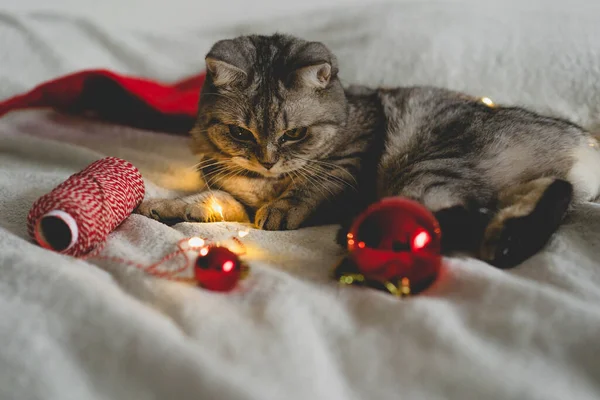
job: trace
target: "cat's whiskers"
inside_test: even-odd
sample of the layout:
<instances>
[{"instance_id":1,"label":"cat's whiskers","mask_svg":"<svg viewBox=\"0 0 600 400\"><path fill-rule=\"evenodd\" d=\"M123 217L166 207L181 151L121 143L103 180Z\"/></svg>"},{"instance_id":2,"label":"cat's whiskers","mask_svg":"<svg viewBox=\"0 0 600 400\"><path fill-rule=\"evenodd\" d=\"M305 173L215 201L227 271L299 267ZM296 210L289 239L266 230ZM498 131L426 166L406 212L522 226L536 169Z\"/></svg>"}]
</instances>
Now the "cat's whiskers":
<instances>
[{"instance_id":1,"label":"cat's whiskers","mask_svg":"<svg viewBox=\"0 0 600 400\"><path fill-rule=\"evenodd\" d=\"M347 186L354 189L354 187L351 183L346 181L338 176L335 175L329 171L325 169L318 166L308 164L307 168L314 172L316 174L328 180L333 184L338 185Z\"/></svg>"},{"instance_id":2,"label":"cat's whiskers","mask_svg":"<svg viewBox=\"0 0 600 400\"><path fill-rule=\"evenodd\" d=\"M215 166L215 165L219 165L224 163L224 161L208 160L204 161L202 161L193 165L193 166L187 168L189 168L194 170L198 170Z\"/></svg>"},{"instance_id":3,"label":"cat's whiskers","mask_svg":"<svg viewBox=\"0 0 600 400\"><path fill-rule=\"evenodd\" d=\"M323 197L330 198L325 191L329 193L333 198L335 195L327 186L328 180L319 174L318 171L314 171L309 164L310 160L302 158L297 156L294 153L290 152L287 154L294 159L303 161L302 166L290 172L297 172L300 177L304 180L308 182L313 183Z\"/></svg>"},{"instance_id":4,"label":"cat's whiskers","mask_svg":"<svg viewBox=\"0 0 600 400\"><path fill-rule=\"evenodd\" d=\"M223 176L219 176L219 174L215 175L215 179L211 182L214 183L222 182L227 179L231 179L239 175L244 169L240 167L237 166L231 170Z\"/></svg>"},{"instance_id":5,"label":"cat's whiskers","mask_svg":"<svg viewBox=\"0 0 600 400\"><path fill-rule=\"evenodd\" d=\"M319 192L323 197L328 198L328 196L322 188L318 183L314 181L313 177L310 176L307 172L303 170L303 167L300 168L295 170L292 172L296 173L299 178L307 182L313 183L315 188L318 189Z\"/></svg>"},{"instance_id":6,"label":"cat's whiskers","mask_svg":"<svg viewBox=\"0 0 600 400\"><path fill-rule=\"evenodd\" d=\"M331 188L335 189L334 190L342 192L346 186L353 190L357 190L354 186L338 177L329 173L328 171L319 168L315 168L315 166L307 165L306 168L312 175L315 179L322 183L320 185L325 187L331 192Z\"/></svg>"},{"instance_id":7,"label":"cat's whiskers","mask_svg":"<svg viewBox=\"0 0 600 400\"><path fill-rule=\"evenodd\" d=\"M326 179L322 176L316 175L306 168L308 166L304 164L304 166L296 170L297 171L303 174L303 175L307 181L314 184L316 188L319 188L320 192L325 198L330 198L325 191L329 193L331 197L335 197L335 193L329 189L325 183L327 183Z\"/></svg>"},{"instance_id":8,"label":"cat's whiskers","mask_svg":"<svg viewBox=\"0 0 600 400\"><path fill-rule=\"evenodd\" d=\"M332 173L332 171L317 163L317 160L311 160L302 158L294 155L294 157L305 162L304 166L302 168L310 172L324 181L335 185L338 190L346 186L354 190L357 190L356 186L342 178ZM321 162L330 165L334 167L333 171L337 170L341 170L345 172L352 177L356 184L356 179L347 171L341 167L334 164Z\"/></svg>"},{"instance_id":9,"label":"cat's whiskers","mask_svg":"<svg viewBox=\"0 0 600 400\"><path fill-rule=\"evenodd\" d=\"M328 162L320 160L303 158L294 154L293 153L293 157L306 162L306 163L317 164L324 166L328 166L333 168L335 170L340 170L350 177L354 182L355 184L359 184L358 183L355 177L348 171L342 167L333 163Z\"/></svg>"},{"instance_id":10,"label":"cat's whiskers","mask_svg":"<svg viewBox=\"0 0 600 400\"><path fill-rule=\"evenodd\" d=\"M295 183L295 179L293 178L297 175L294 174L294 171L290 171L290 172L283 173L284 177L289 177L291 180L293 186Z\"/></svg>"},{"instance_id":11,"label":"cat's whiskers","mask_svg":"<svg viewBox=\"0 0 600 400\"><path fill-rule=\"evenodd\" d=\"M232 170L228 167L223 167L219 169L211 172L212 173L207 174L206 179L207 186L209 187L217 182L217 179L224 174L229 172Z\"/></svg>"},{"instance_id":12,"label":"cat's whiskers","mask_svg":"<svg viewBox=\"0 0 600 400\"><path fill-rule=\"evenodd\" d=\"M209 173L205 175L205 178L209 178L210 184L215 182L213 178L217 178L220 175L226 172L237 171L241 168L229 159L220 161L221 165L217 167L214 171L210 171Z\"/></svg>"},{"instance_id":13,"label":"cat's whiskers","mask_svg":"<svg viewBox=\"0 0 600 400\"><path fill-rule=\"evenodd\" d=\"M215 169L205 174L202 174L202 177L205 183L209 190L212 190L211 186L214 182L214 178L220 174L226 171L230 170L231 166L235 166L236 165L230 161L232 160L219 160L214 163L207 166L203 166L202 168L209 167L216 165Z\"/></svg>"},{"instance_id":14,"label":"cat's whiskers","mask_svg":"<svg viewBox=\"0 0 600 400\"><path fill-rule=\"evenodd\" d=\"M308 164L307 167L311 170L316 174L322 177L329 182L335 185L339 188L345 186L357 191L356 186L338 176L334 175L331 171L329 171L322 167Z\"/></svg>"},{"instance_id":15,"label":"cat's whiskers","mask_svg":"<svg viewBox=\"0 0 600 400\"><path fill-rule=\"evenodd\" d=\"M196 169L201 172L201 177L209 187L208 178L212 175L228 168L227 161L220 160L222 161L217 161L210 163L203 164L199 163ZM214 170L207 172L209 173L204 173L202 170L206 168L214 168Z\"/></svg>"},{"instance_id":16,"label":"cat's whiskers","mask_svg":"<svg viewBox=\"0 0 600 400\"><path fill-rule=\"evenodd\" d=\"M223 173L224 171L228 171L230 169L226 166L222 166L202 176L206 180L208 180L213 176Z\"/></svg>"}]
</instances>

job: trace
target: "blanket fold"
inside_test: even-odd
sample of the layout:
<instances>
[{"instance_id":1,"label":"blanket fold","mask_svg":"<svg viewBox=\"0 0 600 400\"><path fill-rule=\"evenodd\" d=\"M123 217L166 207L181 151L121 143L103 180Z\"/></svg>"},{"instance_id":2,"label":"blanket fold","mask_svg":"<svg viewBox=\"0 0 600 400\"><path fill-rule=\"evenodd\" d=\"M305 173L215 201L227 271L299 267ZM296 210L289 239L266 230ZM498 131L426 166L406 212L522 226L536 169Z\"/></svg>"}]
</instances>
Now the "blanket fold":
<instances>
[{"instance_id":1,"label":"blanket fold","mask_svg":"<svg viewBox=\"0 0 600 400\"><path fill-rule=\"evenodd\" d=\"M0 102L0 116L14 110L20 109L49 107L65 112L93 116L109 121L139 128L177 133L187 133L192 126L195 118L200 91L206 75L202 73L172 84L167 84L142 78L122 75L106 70L98 69L77 72L43 83L28 92Z\"/></svg>"}]
</instances>

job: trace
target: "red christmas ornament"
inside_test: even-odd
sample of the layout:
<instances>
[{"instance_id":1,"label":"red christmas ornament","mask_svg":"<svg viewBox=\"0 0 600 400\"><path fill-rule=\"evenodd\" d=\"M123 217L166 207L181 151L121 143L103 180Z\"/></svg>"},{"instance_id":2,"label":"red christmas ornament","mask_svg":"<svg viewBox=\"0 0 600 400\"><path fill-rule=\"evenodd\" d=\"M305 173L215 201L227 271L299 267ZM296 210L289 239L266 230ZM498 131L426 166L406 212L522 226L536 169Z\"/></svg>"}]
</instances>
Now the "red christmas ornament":
<instances>
[{"instance_id":1,"label":"red christmas ornament","mask_svg":"<svg viewBox=\"0 0 600 400\"><path fill-rule=\"evenodd\" d=\"M242 263L237 255L225 247L218 246L202 247L196 260L194 271L196 280L200 286L209 290L224 292L231 291L243 277L247 271L247 267Z\"/></svg>"},{"instance_id":2,"label":"red christmas ornament","mask_svg":"<svg viewBox=\"0 0 600 400\"><path fill-rule=\"evenodd\" d=\"M438 274L441 263L441 231L437 221L431 212L417 202L399 197L384 199L372 205L356 218L347 235L348 257L338 269L337 274L341 282L349 284L356 282L382 286L394 294L404 295L421 291L434 281Z\"/></svg>"}]
</instances>

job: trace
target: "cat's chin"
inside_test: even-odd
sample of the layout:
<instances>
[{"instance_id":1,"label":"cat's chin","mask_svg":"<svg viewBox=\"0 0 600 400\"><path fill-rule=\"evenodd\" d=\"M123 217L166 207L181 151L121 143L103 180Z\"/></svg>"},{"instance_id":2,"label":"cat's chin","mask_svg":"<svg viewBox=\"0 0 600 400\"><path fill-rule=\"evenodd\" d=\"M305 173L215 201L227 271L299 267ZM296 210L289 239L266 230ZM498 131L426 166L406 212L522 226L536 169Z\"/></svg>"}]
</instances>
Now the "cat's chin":
<instances>
[{"instance_id":1,"label":"cat's chin","mask_svg":"<svg viewBox=\"0 0 600 400\"><path fill-rule=\"evenodd\" d=\"M246 176L261 177L265 178L274 179L278 178L284 175L284 173L279 171L277 172L269 170L257 168L252 168L254 167L249 168L248 166L243 166L245 167L242 167L244 171Z\"/></svg>"},{"instance_id":2,"label":"cat's chin","mask_svg":"<svg viewBox=\"0 0 600 400\"><path fill-rule=\"evenodd\" d=\"M251 174L273 179L273 178L277 178L283 175L283 172L279 171L268 170L262 167L253 165L245 160L238 158L233 158L233 162L244 169L246 171Z\"/></svg>"},{"instance_id":3,"label":"cat's chin","mask_svg":"<svg viewBox=\"0 0 600 400\"><path fill-rule=\"evenodd\" d=\"M275 172L266 170L264 171L251 170L249 171L267 178L272 178L270 179L282 177L280 176L284 175L280 172Z\"/></svg>"}]
</instances>

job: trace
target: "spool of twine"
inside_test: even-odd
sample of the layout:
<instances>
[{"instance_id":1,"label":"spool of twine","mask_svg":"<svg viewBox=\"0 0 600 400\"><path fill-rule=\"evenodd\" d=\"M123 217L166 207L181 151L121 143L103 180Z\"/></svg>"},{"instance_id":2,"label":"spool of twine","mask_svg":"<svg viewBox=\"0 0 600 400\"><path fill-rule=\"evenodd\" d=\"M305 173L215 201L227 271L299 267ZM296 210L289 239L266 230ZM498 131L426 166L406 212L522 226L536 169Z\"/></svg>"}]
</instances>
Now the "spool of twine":
<instances>
[{"instance_id":1,"label":"spool of twine","mask_svg":"<svg viewBox=\"0 0 600 400\"><path fill-rule=\"evenodd\" d=\"M127 161L113 157L107 157L93 163L80 172L73 175L50 192L37 200L33 205L28 216L28 233L40 246L61 253L77 257L85 255L105 241L109 234L128 217L143 199L145 191L142 177L137 168Z\"/></svg>"}]
</instances>

